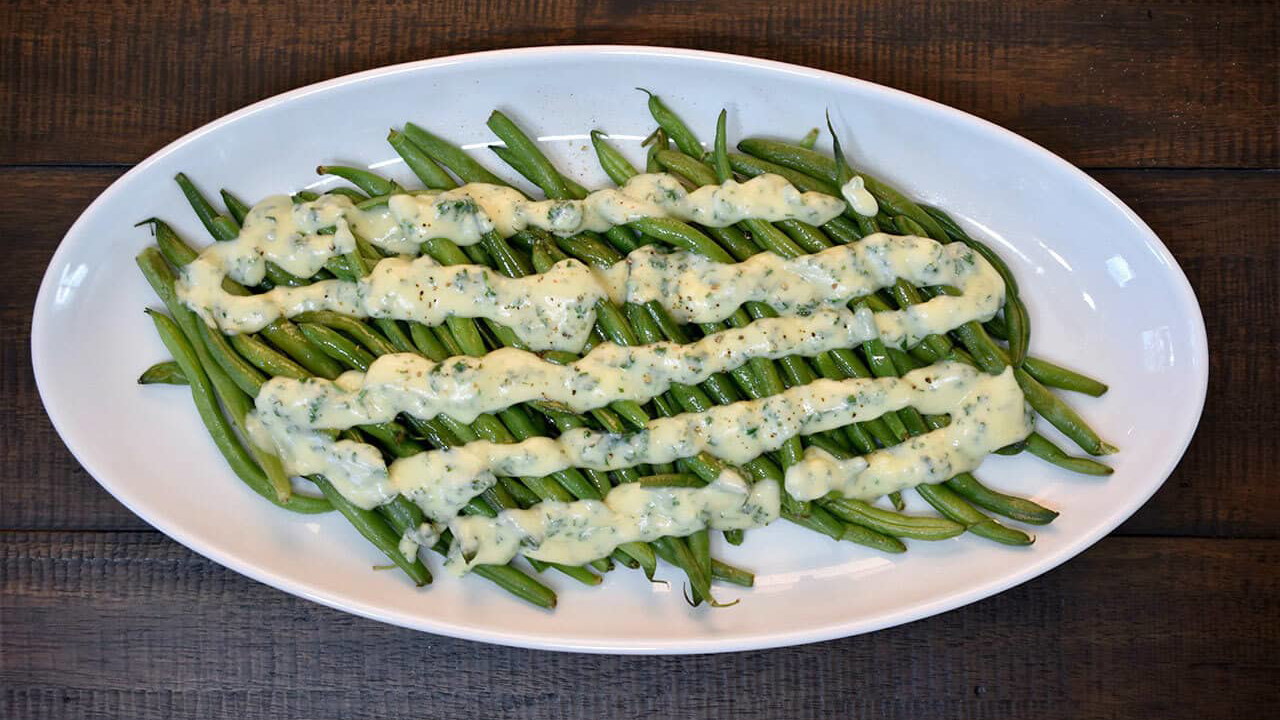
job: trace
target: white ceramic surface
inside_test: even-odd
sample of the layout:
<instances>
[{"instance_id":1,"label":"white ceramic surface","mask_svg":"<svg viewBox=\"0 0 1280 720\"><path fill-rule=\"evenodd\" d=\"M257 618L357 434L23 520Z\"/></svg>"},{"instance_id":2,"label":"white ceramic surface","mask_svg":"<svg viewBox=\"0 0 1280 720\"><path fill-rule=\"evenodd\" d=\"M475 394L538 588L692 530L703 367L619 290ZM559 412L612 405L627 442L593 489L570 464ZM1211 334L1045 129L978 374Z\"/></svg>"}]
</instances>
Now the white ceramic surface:
<instances>
[{"instance_id":1,"label":"white ceramic surface","mask_svg":"<svg viewBox=\"0 0 1280 720\"><path fill-rule=\"evenodd\" d=\"M387 623L489 642L562 650L644 653L714 652L797 644L880 629L971 603L1040 574L1080 552L1134 512L1164 482L1197 426L1206 387L1207 353L1203 323L1193 292L1175 261L1148 227L1115 197L1074 167L1030 142L967 114L881 86L805 68L727 55L639 47L568 47L482 53L389 67L314 85L253 105L179 139L116 181L75 222L51 262L34 309L32 348L36 376L47 410L66 443L91 474L118 499L169 536L223 565L296 595ZM227 186L246 199L330 182L312 174L318 162L358 163L409 179L384 137L388 128L412 120L478 151L485 162L498 167L481 147L493 139L483 122L492 108L503 108L533 133L561 167L590 182L603 182L585 136L593 127L609 131L635 160L652 124L637 85L655 89L705 138L710 136L718 109L729 108L731 139L754 134L800 137L830 110L856 164L954 215L997 247L1021 280L1034 323L1033 352L1106 379L1114 389L1101 400L1075 396L1070 401L1121 451L1110 479L1074 476L1028 458L992 457L978 473L994 487L1025 494L1063 513L1030 547L1014 549L967 537L936 543L911 542L908 554L890 557L781 524L749 533L745 545L716 551L758 574L754 590L719 589L721 599L743 601L725 610L689 609L681 597L680 582L648 584L639 573L617 571L599 588L587 589L554 574L546 579L560 592L559 609L546 613L509 598L478 578L455 579L436 567L437 583L417 591L398 573L369 571L381 558L338 517L304 518L277 509L248 492L227 469L200 425L185 388L138 386L138 372L167 355L140 309L158 303L134 267L133 256L151 240L134 222L159 215L192 240L205 238L171 178L183 170L208 191Z\"/></svg>"}]
</instances>

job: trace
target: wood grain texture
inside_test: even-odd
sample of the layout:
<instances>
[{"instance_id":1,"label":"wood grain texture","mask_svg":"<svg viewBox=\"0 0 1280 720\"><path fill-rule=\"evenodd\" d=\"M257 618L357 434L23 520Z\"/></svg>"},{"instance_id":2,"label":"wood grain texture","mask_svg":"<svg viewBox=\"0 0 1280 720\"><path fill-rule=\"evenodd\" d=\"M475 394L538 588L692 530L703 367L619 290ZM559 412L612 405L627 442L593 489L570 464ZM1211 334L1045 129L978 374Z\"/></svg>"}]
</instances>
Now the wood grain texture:
<instances>
[{"instance_id":1,"label":"wood grain texture","mask_svg":"<svg viewBox=\"0 0 1280 720\"><path fill-rule=\"evenodd\" d=\"M959 107L1020 132L1083 166L1233 167L1273 168L1280 164L1278 137L1277 14L1267 0L1125 2L1120 0L985 3L968 0L889 2L819 0L789 5L772 0L679 1L431 0L377 4L340 0L302 5L260 0L225 2L107 0L57 9L45 0L10 0L0 10L0 163L79 163L136 162L169 140L245 104L315 81L383 65L468 51L531 45L602 43L666 45L738 53L809 65L879 82Z\"/></svg>"},{"instance_id":2,"label":"wood grain texture","mask_svg":"<svg viewBox=\"0 0 1280 720\"><path fill-rule=\"evenodd\" d=\"M256 584L151 534L13 533L0 550L0 612L6 619L6 647L23 649L0 654L0 716L8 718L164 718L221 716L243 718L582 718L629 717L748 719L912 718L1189 718L1263 717L1280 673L1280 540L1108 539L1061 569L996 597L938 617L867 636L780 650L697 657L602 657L506 649L430 636L347 616Z\"/></svg>"},{"instance_id":3,"label":"wood grain texture","mask_svg":"<svg viewBox=\"0 0 1280 720\"><path fill-rule=\"evenodd\" d=\"M1274 714L1280 677L1280 404L1271 389L1280 384L1280 331L1273 303L1280 294L1280 14L1268 0L1053 0L1037 3L720 0L425 0L384 3L155 0L80 2L0 2L0 221L7 263L0 294L0 718L795 718L1256 718ZM29 364L29 315L41 274L60 237L92 198L128 167L174 138L247 103L315 81L391 63L501 47L570 43L656 44L732 52L803 64L880 82L952 105L1007 126L1086 167L1149 222L1184 267L1202 302L1211 346L1210 394L1201 428L1181 464L1160 492L1115 533L1059 570L978 604L872 635L795 648L718 656L645 658L562 655L487 646L401 630L331 611L260 585L192 554L152 530L98 487L63 447L42 411Z\"/></svg>"},{"instance_id":4,"label":"wood grain texture","mask_svg":"<svg viewBox=\"0 0 1280 720\"><path fill-rule=\"evenodd\" d=\"M1275 473L1280 464L1280 408L1275 394L1257 392L1255 388L1280 385L1280 365L1267 359L1280 356L1280 337L1272 304L1280 294L1280 253L1276 253L1275 232L1280 226L1280 185L1274 172L1106 171L1096 176L1134 206L1173 250L1202 299L1211 345L1211 389L1201 429L1182 463L1163 489L1121 529L1121 533L1280 538L1280 493L1275 492ZM91 199L122 171L115 169L0 169L0 182L12 190L0 203L0 228L29 222L29 233L10 253L18 268L0 290L0 415L16 420L1 427L5 499L0 505L0 529L135 529L147 526L99 489L64 448L44 415L29 368L29 314L40 276L62 233ZM41 214L32 217L23 198L46 197Z\"/></svg>"}]
</instances>

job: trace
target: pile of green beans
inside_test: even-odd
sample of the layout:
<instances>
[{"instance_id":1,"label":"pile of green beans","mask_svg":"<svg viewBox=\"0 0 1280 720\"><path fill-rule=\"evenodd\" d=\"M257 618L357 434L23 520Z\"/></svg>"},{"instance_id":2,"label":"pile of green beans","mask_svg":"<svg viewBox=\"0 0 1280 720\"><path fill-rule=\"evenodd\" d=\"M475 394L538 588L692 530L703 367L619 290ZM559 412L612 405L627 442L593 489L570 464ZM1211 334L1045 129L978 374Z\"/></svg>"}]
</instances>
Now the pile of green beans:
<instances>
[{"instance_id":1,"label":"pile of green beans","mask_svg":"<svg viewBox=\"0 0 1280 720\"><path fill-rule=\"evenodd\" d=\"M790 246L763 223L754 223L750 234L765 249L786 257L883 231L931 237L941 242L964 242L991 262L1006 282L1006 304L997 325L1009 345L1001 348L979 323L968 323L954 333L954 340L972 355L954 347L951 339L934 336L902 356L924 358L930 363L950 356L969 361L989 372L1000 372L1007 363L1015 365L1015 375L1034 410L1092 456L1114 452L1063 400L1049 391L1045 385L1099 396L1107 390L1105 384L1048 362L1025 356L1031 328L1013 275L992 249L970 237L941 210L921 207L890 186L862 172L863 180L883 210L875 219L858 216L850 210L813 233L809 228L790 228L784 233L794 241ZM751 138L738 145L747 155L730 155L724 135L724 112L720 118L713 150L707 153L691 131L656 95L649 94L649 108L656 122L671 138L684 138L680 152L661 150L655 154L661 167L684 177L693 186L709 183L705 161L710 160L720 181L731 177L730 170L748 178L768 171L782 175L799 188L840 197L838 188L853 177L833 129L834 158L812 151L810 142L797 145ZM1032 538L983 515L974 505L1015 520L1039 525L1051 521L1057 514L1030 501L989 490L967 472L943 484L916 489L937 511L975 533L1009 544L1026 544ZM1037 432L1024 445L1037 456L1062 467L1093 475L1110 474L1110 469L1094 460L1069 456ZM900 281L889 293L879 293L864 302L874 310L885 310L921 301L920 290ZM882 351L872 343L860 348L873 372L899 375L913 368L888 353L877 360ZM899 413L902 423L889 423L895 433L918 434L945 424L945 418L921 418L912 410ZM605 170L618 167L618 157L609 157L599 135L593 136ZM948 290L928 288L929 293Z\"/></svg>"},{"instance_id":2,"label":"pile of green beans","mask_svg":"<svg viewBox=\"0 0 1280 720\"><path fill-rule=\"evenodd\" d=\"M444 415L428 420L408 416L344 431L341 436L378 446L388 460L483 439L507 443L584 427L616 433L634 431L652 419L763 397L818 379L893 377L942 359L959 360L996 374L1009 365L1033 409L1092 456L1114 451L1051 388L1099 396L1108 389L1101 382L1027 353L1032 328L1014 276L991 248L970 236L941 209L917 204L889 185L849 166L833 129L834 157L815 152L816 128L795 144L749 137L729 153L722 111L710 151L658 95L649 92L648 107L658 127L648 139L647 172L670 171L692 188L769 173L780 174L799 189L840 196L840 187L858 173L881 209L872 219L848 211L819 228L797 221L746 220L729 228L704 227L669 218L646 218L600 232L561 237L530 228L508 238L491 231L477 245L462 247L442 238L423 243L421 250L443 264L483 263L512 278L543 271L569 257L598 268L614 264L641 245L654 244L698 253L718 262L740 262L761 251L792 258L884 231L968 244L994 266L1006 283L1006 305L987 323L973 322L902 351L877 340L807 358L756 359L693 386L676 384L648 402L619 402L580 415L553 403L529 402L463 424ZM453 317L441 326L315 311L272 323L257 334L227 335L208 327L178 301L173 282L197 253L160 219L148 220L157 244L138 255L138 264L168 311L149 313L172 359L154 364L137 382L187 386L219 451L249 489L283 508L300 513L338 512L418 586L432 581L419 556L400 552L401 537L425 523L422 511L403 497L369 512L347 502L323 476L306 477L319 494L298 492L276 458L248 442L244 422L259 388L271 377L332 379L346 369L364 370L380 355L405 351L437 361L456 355L478 356L501 347L523 347L512 330L492 321ZM967 532L1008 545L1031 544L1033 536L1004 522L1044 525L1058 514L1034 501L990 489L969 472L915 490L938 514L905 514L899 493L888 497L893 509L837 496L804 503L783 493L783 518L832 538L895 553L907 550L906 540L942 540ZM463 513L488 516L545 501L597 500L621 483L700 488L729 467L705 452L679 461L606 472L575 468L540 478L504 478L469 503ZM578 568L527 560L538 573L551 568L591 586L617 565L641 570L652 580L659 557L686 574L690 603L720 605L712 595L713 580L750 587L753 575L711 557L710 532L621 545L612 555ZM873 420L794 439L739 468L747 478L777 480L813 445L846 460L947 425L948 419L906 408ZM778 314L765 303L749 302L720 324L681 325L658 303L620 305L605 298L596 305L597 324L585 352L600 342L633 345L665 341L680 343ZM473 182L509 185L461 148L411 122L388 134L388 142L423 185L438 191ZM588 189L561 173L512 119L496 110L486 123L500 141L489 149L550 199L582 199ZM387 255L359 237L356 250L331 261L313 278L298 278L269 263L262 286L250 289L226 280L227 292L246 294L333 277L355 280ZM176 181L214 242L235 239L250 207L229 190L222 189L223 214L186 177L178 174ZM352 186L329 189L367 208L407 188L361 167L320 166L317 171L344 179ZM549 609L557 603L553 589L514 565L478 567L474 572L529 602ZM1097 476L1111 469L1091 458L1071 456L1038 433L1000 453L1028 452L1062 468ZM853 301L851 307L882 311L909 306L954 288L917 288L900 280L894 287ZM619 186L639 171L597 131L590 136L602 169ZM573 362L578 354L545 352L550 362ZM446 530L431 550L447 554L451 540ZM729 543L742 543L742 530L723 533ZM299 192L294 201L315 199L315 193Z\"/></svg>"}]
</instances>

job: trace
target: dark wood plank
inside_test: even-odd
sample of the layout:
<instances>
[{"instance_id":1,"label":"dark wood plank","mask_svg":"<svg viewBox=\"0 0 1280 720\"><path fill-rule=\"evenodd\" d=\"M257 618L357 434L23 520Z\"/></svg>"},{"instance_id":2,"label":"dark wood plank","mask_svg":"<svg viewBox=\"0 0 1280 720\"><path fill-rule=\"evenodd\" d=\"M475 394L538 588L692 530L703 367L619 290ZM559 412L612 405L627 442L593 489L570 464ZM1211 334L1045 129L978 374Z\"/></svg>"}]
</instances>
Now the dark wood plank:
<instances>
[{"instance_id":1,"label":"dark wood plank","mask_svg":"<svg viewBox=\"0 0 1280 720\"><path fill-rule=\"evenodd\" d=\"M1280 668L1280 540L1109 539L1057 571L986 601L928 620L866 636L789 649L714 656L652 658L583 656L497 648L416 633L352 617L285 595L219 567L153 534L6 533L0 560L0 716L30 718L338 717L349 718L436 717L530 718L629 717L692 718L1010 718L1194 718L1261 717L1274 698Z\"/></svg>"},{"instance_id":2,"label":"dark wood plank","mask_svg":"<svg viewBox=\"0 0 1280 720\"><path fill-rule=\"evenodd\" d=\"M1191 278L1202 300L1213 350L1210 395L1199 435L1170 481L1121 531L1126 533L1260 537L1280 537L1280 493L1274 492L1275 468L1280 467L1280 447L1272 439L1280 433L1280 413L1275 394L1256 390L1280 384L1280 367L1272 359L1280 354L1280 339L1272 303L1280 294L1280 254L1275 251L1274 234L1280 226L1280 187L1273 172L1114 171L1097 175L1137 209L1166 241ZM49 424L38 399L29 365L29 314L41 273L62 232L88 201L121 171L112 169L0 170L0 179L11 192L0 203L0 228L29 223L24 241L11 245L9 279L0 286L0 416L15 419L0 428L0 480L6 487L5 503L0 503L0 528L49 529L131 529L145 525L98 488L67 452ZM23 198L43 197L42 213L31 215Z\"/></svg>"},{"instance_id":3,"label":"dark wood plank","mask_svg":"<svg viewBox=\"0 0 1280 720\"><path fill-rule=\"evenodd\" d=\"M381 5L344 0L308 5L247 0L224 3L114 0L76 4L72 10L41 0L16 0L0 7L0 163L135 162L178 135L250 102L312 82L386 64L469 51L538 44L605 43L668 45L738 53L798 63L869 79L957 106L1023 133L1079 164L1091 166L1276 167L1280 159L1277 141L1277 14L1266 0L1124 2L1107 0L1000 3L922 0L898 3L820 1L782 5L773 0L702 2L612 0L508 2L452 0Z\"/></svg>"}]
</instances>

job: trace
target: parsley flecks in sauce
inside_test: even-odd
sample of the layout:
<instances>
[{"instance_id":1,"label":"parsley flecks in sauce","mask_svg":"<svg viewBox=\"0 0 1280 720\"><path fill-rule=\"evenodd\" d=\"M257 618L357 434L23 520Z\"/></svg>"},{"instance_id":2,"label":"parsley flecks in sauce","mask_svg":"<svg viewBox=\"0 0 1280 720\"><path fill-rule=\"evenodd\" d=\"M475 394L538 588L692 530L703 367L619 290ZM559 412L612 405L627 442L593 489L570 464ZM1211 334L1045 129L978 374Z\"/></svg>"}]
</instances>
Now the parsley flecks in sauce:
<instances>
[{"instance_id":1,"label":"parsley flecks in sauce","mask_svg":"<svg viewBox=\"0 0 1280 720\"><path fill-rule=\"evenodd\" d=\"M387 468L372 446L332 438L322 430L290 418L268 394L251 417L256 441L272 443L291 472L298 474L324 473L347 498L364 507L373 507L401 493L418 504L429 517L442 523L457 514L467 501L497 482L495 476L543 476L572 466L607 470L665 462L706 452L732 463L743 463L777 448L790 437L836 428L909 406L930 414L953 413L952 422L945 428L912 439L908 445L877 451L865 457L866 467L850 477L853 468L821 454L808 453L804 462L787 470L786 486L799 496L816 497L834 491L856 497L874 497L923 482L938 482L955 473L975 468L986 453L1025 437L1030 431L1030 419L1011 371L992 377L961 363L940 363L899 378L820 380L768 397L650 421L643 431L622 435L574 428L556 439L537 437L509 445L477 441L455 448L425 452L395 461ZM339 380L354 388L357 373L348 373Z\"/></svg>"},{"instance_id":2,"label":"parsley flecks in sauce","mask_svg":"<svg viewBox=\"0 0 1280 720\"><path fill-rule=\"evenodd\" d=\"M988 452L1026 437L1032 423L1011 371L992 377L964 365L943 362L900 378L821 380L761 399L651 421L641 433L613 434L581 428L506 445L480 441L387 462L374 446L336 438L334 430L390 420L402 412L426 419L443 413L462 421L532 399L559 401L580 413L619 400L649 400L675 383L694 384L753 359L814 354L879 338L900 349L973 320L987 321L1003 303L1004 285L991 265L962 244L880 234L791 260L763 252L741 263L721 264L695 254L643 247L609 269L593 271L574 259L559 263L548 272L514 280L477 265L442 266L427 256L385 258L359 281L328 280L239 298L222 290L225 278L257 286L269 261L300 277L311 278L332 259L356 251L356 235L391 253L416 256L427 239L446 238L464 246L533 226L564 236L654 217L672 217L720 228L748 218L823 223L845 210L841 200L800 191L772 174L688 192L673 176L638 175L621 188L597 191L584 200L529 201L512 188L473 184L449 191L394 195L384 205L361 209L340 195L295 204L286 196L271 197L251 209L237 240L212 245L183 270L177 290L184 303L225 332L254 332L276 319L323 308L358 317L394 318L439 325L452 316L486 318L510 327L532 350L580 350L589 338L599 300L661 303L679 323L723 321L748 300L766 302L781 315L684 345L661 343L633 348L603 343L582 359L561 367L517 348L435 364L413 354L383 355L364 373L346 373L336 381L273 379L262 388L247 424L254 443L275 449L293 474L324 474L350 501L368 509L403 493L437 523L448 523L456 539L449 564L456 569L506 561L516 554L575 565L606 555L621 543L714 528L756 527L777 518L780 487L768 480L749 486L732 470L704 488L618 487L602 501L550 502L488 518L456 516L467 502L504 476L542 476L571 466L609 470L709 453L731 463L744 463L794 437L839 427L908 406L953 418L945 427L859 458L841 461L814 447L785 473L785 489L800 500L832 493L867 499L976 468ZM962 291L892 312L850 311L848 304L901 278L918 286L953 285ZM841 192L858 213L875 214L874 201L855 177ZM435 538L426 526L403 537L402 552Z\"/></svg>"},{"instance_id":3,"label":"parsley flecks in sauce","mask_svg":"<svg viewBox=\"0 0 1280 720\"><path fill-rule=\"evenodd\" d=\"M776 481L765 480L749 486L737 472L725 471L713 482L701 488L645 487L635 484L619 485L601 501L592 500L569 502L545 501L528 509L502 511L496 518L458 517L447 523L455 539L445 566L460 573L480 564L506 564L518 554L549 562L580 565L608 554L625 542L650 541L665 536L684 536L703 528L724 530L760 527L779 517L780 496Z\"/></svg>"},{"instance_id":4,"label":"parsley flecks in sauce","mask_svg":"<svg viewBox=\"0 0 1280 720\"><path fill-rule=\"evenodd\" d=\"M885 343L900 346L913 344L929 334L948 331L970 320L989 320L1003 303L1005 285L987 261L962 244L943 245L927 238L875 234L857 242L788 260L763 252L741 263L721 264L687 251L666 253L647 245L605 271L594 271L575 260L560 261L547 272L514 279L480 265L441 266L429 257L383 259L360 281L325 280L301 287L277 287L261 295L237 296L222 290L218 260L229 243L215 244L187 267L177 287L180 298L206 320L227 332L254 332L280 317L323 308L354 316L401 319L439 326L450 316L488 318L511 328L531 349L579 350L595 324L595 304L602 298L638 303L658 301L680 322L714 322L725 319L746 301L766 302L783 316L807 315L818 309L837 307L903 279L919 286L953 285L961 290L961 296L942 295L903 310L876 314L876 325Z\"/></svg>"}]
</instances>

